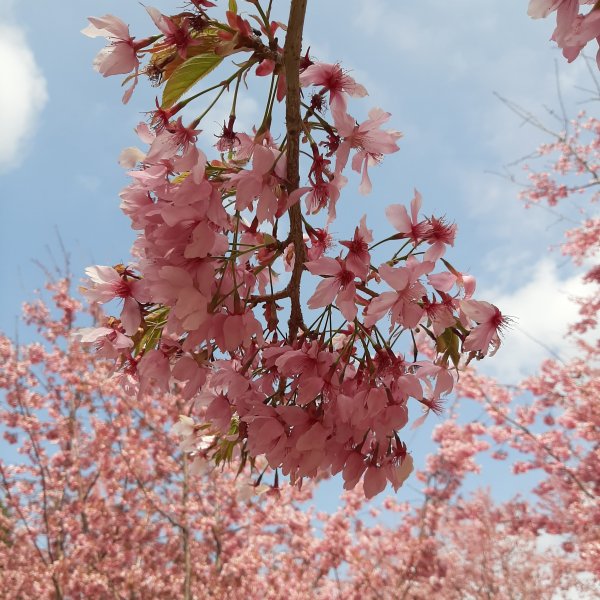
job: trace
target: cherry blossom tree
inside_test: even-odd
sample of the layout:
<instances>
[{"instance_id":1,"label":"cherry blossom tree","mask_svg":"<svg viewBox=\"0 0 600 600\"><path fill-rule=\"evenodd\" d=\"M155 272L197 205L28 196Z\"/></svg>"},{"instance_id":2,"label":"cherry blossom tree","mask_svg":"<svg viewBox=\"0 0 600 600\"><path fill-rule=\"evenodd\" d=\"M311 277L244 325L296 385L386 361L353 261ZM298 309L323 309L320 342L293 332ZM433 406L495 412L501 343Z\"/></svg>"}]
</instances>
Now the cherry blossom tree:
<instances>
[{"instance_id":1,"label":"cherry blossom tree","mask_svg":"<svg viewBox=\"0 0 600 600\"><path fill-rule=\"evenodd\" d=\"M319 559L309 561L321 541L312 534L311 515L299 508L311 495L291 487L275 491L233 471L185 460L175 434L169 432L183 399L178 395L132 397L111 378L112 362L94 356L72 337L72 327L80 306L68 293L68 282L62 279L50 285L55 307L40 302L25 305L25 320L39 329L42 340L20 348L3 335L0 339L3 366L0 384L4 394L0 416L5 443L0 464L0 498L3 506L0 545L0 581L5 594L14 598L232 598L241 593L248 597L281 598L286 588L295 587L299 597L310 597L312 587L325 592L332 583L321 580Z\"/></svg>"},{"instance_id":2,"label":"cherry blossom tree","mask_svg":"<svg viewBox=\"0 0 600 600\"><path fill-rule=\"evenodd\" d=\"M561 484L545 496L569 503L568 519L564 504L552 503L542 508L521 498L499 505L483 489L466 497L465 476L478 471L477 456L490 450L490 443L481 437L495 432L481 423L460 423L454 412L438 426L433 437L438 447L417 477L419 487L376 504L366 501L360 482L331 514L314 510L314 482L307 481L302 489L281 483L262 459L255 460L263 475L257 480L224 461L217 467L207 458L211 440L204 437L204 450L195 443L195 459L186 460L192 420L176 418L183 400L181 389L165 394L130 395L111 375L115 364L83 347L72 331L82 306L68 294L68 280L58 280L48 286L53 296L52 305L39 301L25 305L25 320L40 331L40 340L21 347L2 335L0 345L4 367L0 380L3 397L0 412L4 443L0 467L0 500L3 508L0 543L0 583L10 596L20 598L238 598L374 598L553 598L567 590L588 598L597 588L584 578L593 568L594 529L584 525L591 512L577 513L580 489L540 444L520 441L523 454L548 470L549 481ZM572 474L592 491L586 465L575 462ZM540 547L548 531L563 534L562 546ZM470 374L461 392L486 384ZM583 432L590 417L577 413L572 417ZM562 436L570 436L571 429L559 419L556 424ZM506 439L518 442L519 437L505 427ZM493 399L501 408L501 385Z\"/></svg>"},{"instance_id":3,"label":"cherry blossom tree","mask_svg":"<svg viewBox=\"0 0 600 600\"><path fill-rule=\"evenodd\" d=\"M349 99L366 97L366 89L339 66L317 62L301 45L305 1L293 0L287 25L271 17L271 3L247 2L254 14L245 15L233 1L223 17L210 1L195 0L190 9L172 16L146 9L159 32L138 40L116 16L91 18L86 34L109 38L94 63L103 76L126 74L126 102L143 76L164 86L161 101L137 131L147 149L127 148L120 157L133 181L122 193L122 208L138 232L131 265L89 267L83 293L92 303L93 327L81 327L82 305L70 294L68 278L49 283L53 306L40 301L25 305L25 322L39 330L39 341L24 346L0 335L0 427L4 440L0 469L0 584L10 597L23 598L423 598L597 598L600 573L598 307L598 219L596 214L600 125L584 112L563 124L538 151L544 166L532 162L522 197L528 205L545 202L552 211L578 200L580 220L567 234L561 251L585 269L591 295L577 299L581 316L569 333L576 351L570 358L549 360L517 387L478 374L472 360L496 352L507 320L495 305L473 299L475 281L445 260L446 247L454 243L456 227L440 218L422 216L418 191L408 207L396 203L384 211L395 233L377 241L364 216L337 248L328 230L342 196L347 164L361 175L360 192L372 191L368 169L396 150L399 133L381 128L391 116L376 107L362 124L349 116ZM408 422L408 401L421 407L422 417L448 409L432 435L436 447L399 495L371 501L390 481L397 492L413 469L413 460L399 433ZM595 4L586 16L578 15L579 1L532 2L529 13L537 17L557 10L557 41L571 61L587 41L598 13ZM500 504L491 491L469 485L485 457L509 462L514 475L537 474L532 491ZM252 132L236 131L236 102L247 86L269 80L264 117ZM232 106L210 161L198 146L202 118L224 97ZM346 490L339 508L330 514L315 511L313 495L320 481L341 472ZM231 55L235 60L228 76L200 91L193 87ZM483 408L478 421L465 420L461 406L471 400ZM104 316L97 304L122 301L119 318ZM213 93L189 123L193 104ZM285 111L285 126L276 126Z\"/></svg>"},{"instance_id":4,"label":"cherry blossom tree","mask_svg":"<svg viewBox=\"0 0 600 600\"><path fill-rule=\"evenodd\" d=\"M600 577L600 537L597 532L600 521L600 480L598 476L600 441L600 424L596 398L600 381L600 347L598 338L599 282L597 261L600 248L600 231L597 212L600 154L600 121L583 111L571 120L565 116L561 119L561 130L555 131L540 119L512 104L513 110L547 135L548 139L524 166L528 178L523 184L521 197L529 209L542 204L569 227L556 247L579 268L584 267L582 278L589 290L585 296L571 299L579 306L579 319L570 325L564 356L557 356L543 362L539 371L514 388L472 372L465 373L456 389L459 394L482 403L488 413L491 425L485 435L499 447L495 452L496 458L510 458L514 474L535 473L541 481L533 490L539 502L531 505L539 516L531 525L535 532L540 528L560 538L564 552L576 555L581 562L580 570ZM600 89L594 77L595 90Z\"/></svg>"}]
</instances>

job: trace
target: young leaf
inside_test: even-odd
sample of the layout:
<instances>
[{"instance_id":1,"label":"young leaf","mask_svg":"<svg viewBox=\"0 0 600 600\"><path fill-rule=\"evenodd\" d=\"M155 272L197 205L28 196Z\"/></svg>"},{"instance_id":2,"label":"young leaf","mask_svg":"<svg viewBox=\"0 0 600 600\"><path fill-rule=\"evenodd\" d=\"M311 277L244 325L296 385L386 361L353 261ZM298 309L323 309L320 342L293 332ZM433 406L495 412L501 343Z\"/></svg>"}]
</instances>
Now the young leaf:
<instances>
[{"instance_id":1,"label":"young leaf","mask_svg":"<svg viewBox=\"0 0 600 600\"><path fill-rule=\"evenodd\" d=\"M212 54L203 54L189 59L177 68L168 80L163 92L162 103L162 108L169 108L187 91L195 84L208 74L220 64L222 57Z\"/></svg>"}]
</instances>

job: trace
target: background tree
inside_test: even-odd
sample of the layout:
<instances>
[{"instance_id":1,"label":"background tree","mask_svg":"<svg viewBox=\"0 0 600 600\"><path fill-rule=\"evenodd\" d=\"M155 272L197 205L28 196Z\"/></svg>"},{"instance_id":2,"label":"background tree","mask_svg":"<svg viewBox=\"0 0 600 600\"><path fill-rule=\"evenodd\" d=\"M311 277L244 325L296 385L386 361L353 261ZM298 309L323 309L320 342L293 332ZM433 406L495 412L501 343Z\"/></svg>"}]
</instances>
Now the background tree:
<instances>
[{"instance_id":1,"label":"background tree","mask_svg":"<svg viewBox=\"0 0 600 600\"><path fill-rule=\"evenodd\" d=\"M513 391L471 372L461 379L459 391L485 404L494 422L460 422L453 412L433 433L437 447L418 476L421 485L414 500L388 497L381 504L366 503L361 488L346 493L339 509L330 514L314 511L313 484L306 482L302 489L278 483L274 471L267 469L259 481L224 464L217 468L198 451L192 463L184 459L189 422L175 422L182 391L156 396L132 397L112 375L113 363L83 348L71 331L81 306L68 293L68 280L50 284L55 304L48 306L39 301L25 306L26 321L40 329L41 341L19 347L3 336L0 341L5 369L0 380L4 395L0 417L5 439L19 454L0 462L3 539L0 545L0 581L6 597L89 598L235 598L242 594L250 598L431 598L554 598L570 590L584 598L597 594L597 532L591 525L597 517L596 435L584 404L596 396L571 395L560 408L554 399L555 423L552 429L560 444L549 448L547 434L522 425L524 416L547 401L547 389L542 386L527 406L520 405L514 418L509 414ZM466 492L465 477L479 472L478 455L498 452L489 439L517 449L524 456L513 468L523 472L523 465L544 470L545 478L535 490L541 501L525 496L499 505L487 491ZM566 458L564 451L584 434L590 442L583 451ZM544 365L541 376L566 377Z\"/></svg>"}]
</instances>

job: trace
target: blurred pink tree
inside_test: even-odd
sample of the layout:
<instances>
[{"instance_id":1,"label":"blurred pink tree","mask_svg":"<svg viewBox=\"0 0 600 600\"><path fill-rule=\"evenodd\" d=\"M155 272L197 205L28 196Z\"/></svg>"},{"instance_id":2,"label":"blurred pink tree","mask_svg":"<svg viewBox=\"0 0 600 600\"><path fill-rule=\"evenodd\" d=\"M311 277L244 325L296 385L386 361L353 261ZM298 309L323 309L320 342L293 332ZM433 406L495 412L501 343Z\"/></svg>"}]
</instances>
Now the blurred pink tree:
<instances>
[{"instance_id":1,"label":"blurred pink tree","mask_svg":"<svg viewBox=\"0 0 600 600\"><path fill-rule=\"evenodd\" d=\"M514 391L470 372L462 374L457 393L480 401L493 421L460 423L453 412L433 433L437 447L416 477L422 484L411 501L386 497L378 507L365 501L361 486L344 494L340 508L329 515L311 508L316 483L306 482L302 489L280 483L262 458L254 463L261 475L253 478L226 463L216 466L206 458L211 439L194 446L194 458L188 461L188 422L176 420L182 409L182 391L138 397L125 391L113 375L114 363L88 351L73 335L72 325L81 307L68 293L68 281L51 283L54 307L39 301L25 306L25 320L39 329L41 341L19 347L4 336L0 338L2 361L0 422L8 451L0 461L0 502L2 506L0 550L0 585L9 598L238 598L386 598L554 598L563 591L594 598L598 573L598 448L597 373L580 358L567 365L545 363L540 374L524 383L532 398L511 414ZM489 441L519 450L524 459L513 464L513 470L540 469L543 476L533 496L497 504L484 489L468 494L464 477L479 472L478 454L499 453ZM548 427L546 431L533 430L533 422L538 415Z\"/></svg>"}]
</instances>

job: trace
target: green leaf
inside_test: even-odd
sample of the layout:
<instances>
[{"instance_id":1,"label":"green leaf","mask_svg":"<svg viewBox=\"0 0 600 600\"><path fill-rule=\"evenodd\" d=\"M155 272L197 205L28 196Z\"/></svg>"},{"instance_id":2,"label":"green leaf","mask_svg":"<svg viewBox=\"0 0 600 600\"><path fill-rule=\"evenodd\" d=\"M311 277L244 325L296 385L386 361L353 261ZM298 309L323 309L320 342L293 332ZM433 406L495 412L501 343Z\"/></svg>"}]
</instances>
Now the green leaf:
<instances>
[{"instance_id":1,"label":"green leaf","mask_svg":"<svg viewBox=\"0 0 600 600\"><path fill-rule=\"evenodd\" d=\"M237 4L236 0L229 0L229 11L235 13L237 13Z\"/></svg>"},{"instance_id":2,"label":"green leaf","mask_svg":"<svg viewBox=\"0 0 600 600\"><path fill-rule=\"evenodd\" d=\"M450 358L457 369L460 360L459 343L459 338L451 328L447 328L442 335L437 338L437 350L444 353L443 362L447 362L447 359Z\"/></svg>"},{"instance_id":3,"label":"green leaf","mask_svg":"<svg viewBox=\"0 0 600 600\"><path fill-rule=\"evenodd\" d=\"M163 92L162 103L162 108L170 108L187 91L195 84L217 67L223 59L215 54L202 54L188 59L174 71L168 80Z\"/></svg>"},{"instance_id":4,"label":"green leaf","mask_svg":"<svg viewBox=\"0 0 600 600\"><path fill-rule=\"evenodd\" d=\"M157 347L162 335L162 331L166 323L169 312L169 307L161 306L145 316L144 321L144 329L137 332L133 337L135 355L139 354L143 351L148 351Z\"/></svg>"}]
</instances>

